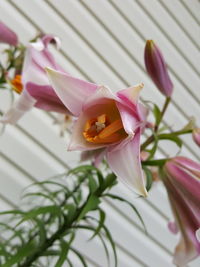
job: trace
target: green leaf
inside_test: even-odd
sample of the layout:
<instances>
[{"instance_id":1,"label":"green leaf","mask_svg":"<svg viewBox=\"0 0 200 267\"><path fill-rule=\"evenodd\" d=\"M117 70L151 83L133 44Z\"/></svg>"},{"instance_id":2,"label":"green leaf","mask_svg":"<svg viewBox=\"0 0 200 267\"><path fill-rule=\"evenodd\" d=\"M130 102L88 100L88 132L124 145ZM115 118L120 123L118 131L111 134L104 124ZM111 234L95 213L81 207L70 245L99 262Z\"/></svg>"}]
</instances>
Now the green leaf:
<instances>
[{"instance_id":1,"label":"green leaf","mask_svg":"<svg viewBox=\"0 0 200 267\"><path fill-rule=\"evenodd\" d=\"M157 160L150 160L142 161L142 165L143 167L146 166L158 166L162 167L165 163L167 160L170 160L168 159L161 159Z\"/></svg>"},{"instance_id":2,"label":"green leaf","mask_svg":"<svg viewBox=\"0 0 200 267\"><path fill-rule=\"evenodd\" d=\"M74 252L80 260L84 267L88 267L88 266L84 258L80 253L79 251L72 247L70 247L70 250Z\"/></svg>"},{"instance_id":3,"label":"green leaf","mask_svg":"<svg viewBox=\"0 0 200 267\"><path fill-rule=\"evenodd\" d=\"M89 174L88 176L89 184L88 182L90 194L94 193L98 186L95 179L92 175Z\"/></svg>"},{"instance_id":4,"label":"green leaf","mask_svg":"<svg viewBox=\"0 0 200 267\"><path fill-rule=\"evenodd\" d=\"M67 216L66 214L68 222L73 220L73 218L76 212L76 206L73 204L68 204L64 206L64 209L68 210L67 211Z\"/></svg>"},{"instance_id":5,"label":"green leaf","mask_svg":"<svg viewBox=\"0 0 200 267\"><path fill-rule=\"evenodd\" d=\"M100 241L101 241L105 251L106 257L109 265L110 259L109 252L105 242L103 238L100 233L101 232L99 232L95 235L99 237ZM83 225L79 225L73 228L75 228L84 229L89 230L95 233L96 230L95 227L91 226ZM85 220L90 219L95 220L93 221L100 222L97 219L91 216L85 216L85 218L84 216ZM89 241L91 239L90 237Z\"/></svg>"},{"instance_id":6,"label":"green leaf","mask_svg":"<svg viewBox=\"0 0 200 267\"><path fill-rule=\"evenodd\" d=\"M57 204L55 200L55 198L53 198L51 194L48 194L48 195L44 193L40 192L35 192L37 193L27 193L21 197L24 198L34 196L38 196L42 197L46 199L49 199L51 201L55 204Z\"/></svg>"},{"instance_id":7,"label":"green leaf","mask_svg":"<svg viewBox=\"0 0 200 267\"><path fill-rule=\"evenodd\" d=\"M152 173L147 167L143 166L143 169L146 175L146 189L148 192L151 188L153 181Z\"/></svg>"},{"instance_id":8,"label":"green leaf","mask_svg":"<svg viewBox=\"0 0 200 267\"><path fill-rule=\"evenodd\" d=\"M13 231L13 235L6 241L4 245L7 245L5 244L9 243L9 241L16 237L18 237L21 242L22 246L25 242L24 238L23 240L23 234L22 236L23 231L21 230L17 230L14 228L10 226L6 223L0 222L0 226L7 230L11 231L12 233Z\"/></svg>"},{"instance_id":9,"label":"green leaf","mask_svg":"<svg viewBox=\"0 0 200 267\"><path fill-rule=\"evenodd\" d=\"M35 246L33 242L31 242L29 243L24 246L14 255L4 264L0 266L3 267L10 267L14 265L15 264L19 264L21 261L22 260L26 257L27 257L32 254L32 253L35 249Z\"/></svg>"},{"instance_id":10,"label":"green leaf","mask_svg":"<svg viewBox=\"0 0 200 267\"><path fill-rule=\"evenodd\" d=\"M107 175L105 179L103 184L100 189L101 189L101 192L105 191L106 189L110 188L116 184L117 180L116 175L113 173L111 173Z\"/></svg>"},{"instance_id":11,"label":"green leaf","mask_svg":"<svg viewBox=\"0 0 200 267\"><path fill-rule=\"evenodd\" d=\"M84 217L86 213L97 208L100 202L99 198L95 195L90 195L80 214L77 221L79 221Z\"/></svg>"},{"instance_id":12,"label":"green leaf","mask_svg":"<svg viewBox=\"0 0 200 267\"><path fill-rule=\"evenodd\" d=\"M108 229L105 225L102 225L102 227L105 233L105 235L108 241L109 241L113 251L115 262L115 267L117 267L117 256L115 244L110 233ZM95 232L95 228L90 226L84 226L84 225L82 226L78 225L77 228L81 228L91 230ZM89 218L97 222L99 221L97 219L90 216L87 216L87 218ZM105 249L107 255L107 248L105 244L106 250ZM107 258L109 262L109 255ZM97 235L100 236L100 234Z\"/></svg>"},{"instance_id":13,"label":"green leaf","mask_svg":"<svg viewBox=\"0 0 200 267\"><path fill-rule=\"evenodd\" d=\"M92 239L97 235L98 235L102 228L104 224L105 220L105 218L106 216L104 211L100 209L98 209L99 213L99 222L98 226L95 231L94 233L90 239L91 240Z\"/></svg>"},{"instance_id":14,"label":"green leaf","mask_svg":"<svg viewBox=\"0 0 200 267\"><path fill-rule=\"evenodd\" d=\"M20 215L24 215L25 213L23 211L19 210L8 210L10 211L6 211L0 212L0 215L13 214L18 215L16 214Z\"/></svg>"},{"instance_id":15,"label":"green leaf","mask_svg":"<svg viewBox=\"0 0 200 267\"><path fill-rule=\"evenodd\" d=\"M39 229L38 232L40 239L40 245L45 243L46 239L46 233L44 225L44 222L43 221L36 218L34 218L34 220L37 224Z\"/></svg>"},{"instance_id":16,"label":"green leaf","mask_svg":"<svg viewBox=\"0 0 200 267\"><path fill-rule=\"evenodd\" d=\"M183 143L181 139L177 136L172 133L170 134L162 134L158 135L158 139L161 140L169 140L176 143L179 148L183 147L182 146L182 142Z\"/></svg>"},{"instance_id":17,"label":"green leaf","mask_svg":"<svg viewBox=\"0 0 200 267\"><path fill-rule=\"evenodd\" d=\"M107 238L111 245L114 255L115 263L115 267L117 267L118 263L116 249L115 244L110 233L108 229L104 224L103 227L103 228L105 232Z\"/></svg>"},{"instance_id":18,"label":"green leaf","mask_svg":"<svg viewBox=\"0 0 200 267\"><path fill-rule=\"evenodd\" d=\"M157 126L160 122L161 116L161 112L159 108L156 104L154 104L153 111L153 112L155 119L155 123Z\"/></svg>"},{"instance_id":19,"label":"green leaf","mask_svg":"<svg viewBox=\"0 0 200 267\"><path fill-rule=\"evenodd\" d=\"M68 174L75 174L75 175L79 173L82 173L87 174L89 171L89 173L93 172L96 173L99 183L100 186L103 182L104 181L102 173L101 174L100 170L93 166L89 165L82 165L84 166L80 166L73 169L68 172Z\"/></svg>"},{"instance_id":20,"label":"green leaf","mask_svg":"<svg viewBox=\"0 0 200 267\"><path fill-rule=\"evenodd\" d=\"M69 267L73 267L73 265L71 261L67 258L66 260L67 260Z\"/></svg>"},{"instance_id":21,"label":"green leaf","mask_svg":"<svg viewBox=\"0 0 200 267\"><path fill-rule=\"evenodd\" d=\"M146 233L147 233L146 227L142 218L140 214L136 208L132 203L127 200L123 198L113 194L107 193L108 194L104 194L103 196L113 198L111 199L116 199L122 202L124 202L130 206L134 211L138 217L143 226Z\"/></svg>"},{"instance_id":22,"label":"green leaf","mask_svg":"<svg viewBox=\"0 0 200 267\"><path fill-rule=\"evenodd\" d=\"M22 219L17 225L18 225L27 220L29 220L33 219L38 216L42 214L46 214L48 213L56 215L60 215L61 213L61 208L57 206L53 205L49 205L51 206L46 206L37 208L25 213L24 214L23 218Z\"/></svg>"},{"instance_id":23,"label":"green leaf","mask_svg":"<svg viewBox=\"0 0 200 267\"><path fill-rule=\"evenodd\" d=\"M55 267L61 267L64 263L66 259L69 249L69 244L66 242L62 240L60 245L61 247L60 257L59 258L55 265Z\"/></svg>"}]
</instances>

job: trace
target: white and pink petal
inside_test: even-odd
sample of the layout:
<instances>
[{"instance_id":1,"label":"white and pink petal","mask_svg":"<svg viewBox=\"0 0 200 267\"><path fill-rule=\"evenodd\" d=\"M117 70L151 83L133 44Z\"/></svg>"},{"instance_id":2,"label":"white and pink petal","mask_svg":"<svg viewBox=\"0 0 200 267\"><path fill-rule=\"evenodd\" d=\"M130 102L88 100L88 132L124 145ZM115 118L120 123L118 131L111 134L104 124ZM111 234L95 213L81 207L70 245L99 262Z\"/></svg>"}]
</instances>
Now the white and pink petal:
<instances>
[{"instance_id":1,"label":"white and pink petal","mask_svg":"<svg viewBox=\"0 0 200 267\"><path fill-rule=\"evenodd\" d=\"M36 101L27 91L23 91L19 98L15 103L10 109L7 113L4 114L0 121L0 122L5 123L15 124L21 117L35 105Z\"/></svg>"},{"instance_id":2,"label":"white and pink petal","mask_svg":"<svg viewBox=\"0 0 200 267\"><path fill-rule=\"evenodd\" d=\"M98 86L95 84L82 80L66 74L62 72L47 68L47 73L50 81L56 93L59 97L63 103L70 111L73 115L78 116L79 116L83 108L84 103L85 101L88 97L89 96L95 92Z\"/></svg>"},{"instance_id":3,"label":"white and pink petal","mask_svg":"<svg viewBox=\"0 0 200 267\"><path fill-rule=\"evenodd\" d=\"M118 176L121 181L127 185L130 189L134 190L137 194L145 196L147 196L147 192L145 186L143 174L141 166L140 155L140 131L137 131L134 137L132 138L128 138L128 143L126 139L124 141L118 145L113 145L112 147L108 149L107 156L108 163L113 172Z\"/></svg>"}]
</instances>

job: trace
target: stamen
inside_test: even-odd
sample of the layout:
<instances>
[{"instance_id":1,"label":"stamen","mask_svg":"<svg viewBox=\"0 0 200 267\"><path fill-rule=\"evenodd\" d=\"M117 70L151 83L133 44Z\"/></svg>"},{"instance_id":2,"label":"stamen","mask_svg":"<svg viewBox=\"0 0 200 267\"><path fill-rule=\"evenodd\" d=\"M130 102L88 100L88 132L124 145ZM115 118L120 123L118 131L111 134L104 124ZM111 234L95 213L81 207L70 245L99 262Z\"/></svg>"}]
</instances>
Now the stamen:
<instances>
[{"instance_id":1,"label":"stamen","mask_svg":"<svg viewBox=\"0 0 200 267\"><path fill-rule=\"evenodd\" d=\"M119 130L123 128L123 126L121 120L122 119L119 119L113 122L104 129L99 135L99 136L101 139L106 138Z\"/></svg>"},{"instance_id":2,"label":"stamen","mask_svg":"<svg viewBox=\"0 0 200 267\"><path fill-rule=\"evenodd\" d=\"M107 114L103 114L95 118L89 119L86 123L84 128L83 135L88 142L90 142L98 144L107 144L117 142L122 139L126 137L127 135L123 129L123 125L120 117L110 123L110 119L109 121Z\"/></svg>"},{"instance_id":3,"label":"stamen","mask_svg":"<svg viewBox=\"0 0 200 267\"><path fill-rule=\"evenodd\" d=\"M23 86L21 80L21 75L16 75L12 81L11 80L12 88L13 90L20 94L22 92L23 88Z\"/></svg>"}]
</instances>

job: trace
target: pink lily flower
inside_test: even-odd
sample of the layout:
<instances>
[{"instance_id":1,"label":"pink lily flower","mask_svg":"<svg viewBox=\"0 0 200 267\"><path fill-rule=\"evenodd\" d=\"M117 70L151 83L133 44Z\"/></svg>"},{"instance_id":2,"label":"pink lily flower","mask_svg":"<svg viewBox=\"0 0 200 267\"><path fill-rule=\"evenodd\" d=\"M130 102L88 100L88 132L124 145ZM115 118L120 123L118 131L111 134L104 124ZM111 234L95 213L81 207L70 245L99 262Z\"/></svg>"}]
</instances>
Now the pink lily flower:
<instances>
[{"instance_id":1,"label":"pink lily flower","mask_svg":"<svg viewBox=\"0 0 200 267\"><path fill-rule=\"evenodd\" d=\"M53 41L59 44L59 40L57 38L50 35L46 35L40 40L35 43L30 43L27 48L23 65L22 75L16 75L14 80L11 82L14 90L21 94L19 98L11 109L2 117L1 122L14 124L29 110L34 106L41 109L48 111L53 111L66 114L69 114L69 112L58 97L49 82L45 69L45 67L51 67L64 72L64 71L55 61L52 55L48 49L48 44Z\"/></svg>"},{"instance_id":2,"label":"pink lily flower","mask_svg":"<svg viewBox=\"0 0 200 267\"><path fill-rule=\"evenodd\" d=\"M74 126L74 128L68 150L77 150L84 151L97 150L102 149L101 157L106 156L108 163L115 174L126 184L133 189L139 194L146 196L147 194L144 183L143 174L141 169L140 154L140 136L145 126L146 122L147 109L142 104L138 102L139 93L144 84L119 91L116 95L112 93L110 89L104 86L101 86L81 80L52 69L47 68L49 78L56 93L60 98L66 107L74 116L78 117L77 121Z\"/></svg>"},{"instance_id":3,"label":"pink lily flower","mask_svg":"<svg viewBox=\"0 0 200 267\"><path fill-rule=\"evenodd\" d=\"M175 218L175 223L171 223L168 225L170 230L175 233L180 230L181 234L181 238L175 250L174 259L174 263L179 266L185 266L189 262L200 255L200 240L198 239L200 228L200 164L193 161L184 157L175 157L167 162L164 167L163 177L163 181L166 187L171 205Z\"/></svg>"},{"instance_id":4,"label":"pink lily flower","mask_svg":"<svg viewBox=\"0 0 200 267\"><path fill-rule=\"evenodd\" d=\"M17 46L18 42L18 38L16 34L2 22L0 20L0 43L5 43L10 45Z\"/></svg>"}]
</instances>

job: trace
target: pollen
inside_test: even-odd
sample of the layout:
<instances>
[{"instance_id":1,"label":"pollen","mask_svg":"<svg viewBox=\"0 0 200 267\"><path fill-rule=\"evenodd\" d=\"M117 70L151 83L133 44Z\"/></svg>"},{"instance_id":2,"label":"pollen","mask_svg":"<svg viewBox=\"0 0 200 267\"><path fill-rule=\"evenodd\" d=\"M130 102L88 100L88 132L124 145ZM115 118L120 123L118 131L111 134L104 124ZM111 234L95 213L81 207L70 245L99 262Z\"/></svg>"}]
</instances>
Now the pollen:
<instances>
[{"instance_id":1,"label":"pollen","mask_svg":"<svg viewBox=\"0 0 200 267\"><path fill-rule=\"evenodd\" d=\"M21 79L21 75L16 75L12 81L11 80L12 89L19 94L21 93L23 89L23 85Z\"/></svg>"}]
</instances>

